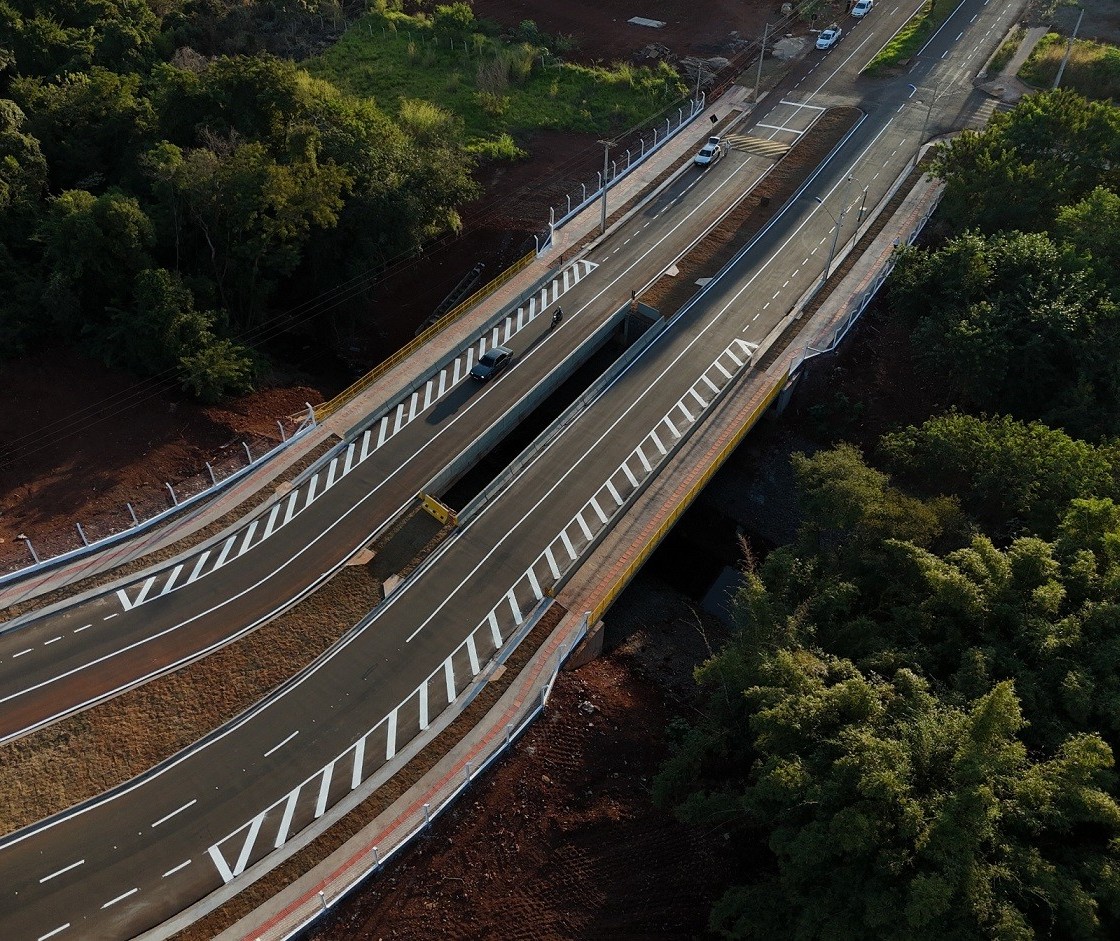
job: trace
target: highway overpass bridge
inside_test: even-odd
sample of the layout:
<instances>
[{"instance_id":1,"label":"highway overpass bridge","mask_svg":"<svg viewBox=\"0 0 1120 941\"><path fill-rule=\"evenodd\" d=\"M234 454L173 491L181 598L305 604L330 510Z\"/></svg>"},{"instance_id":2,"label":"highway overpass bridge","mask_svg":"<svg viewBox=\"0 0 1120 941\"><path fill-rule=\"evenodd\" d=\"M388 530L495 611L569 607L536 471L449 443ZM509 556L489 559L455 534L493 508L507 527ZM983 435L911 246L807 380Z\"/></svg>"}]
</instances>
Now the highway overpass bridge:
<instances>
[{"instance_id":1,"label":"highway overpass bridge","mask_svg":"<svg viewBox=\"0 0 1120 941\"><path fill-rule=\"evenodd\" d=\"M818 286L834 245L853 237L860 200L875 207L913 158L924 129L956 125L978 105L970 80L1013 20L1019 5L964 1L905 76L871 82L859 70L919 5L882 2L831 53L812 53L739 131L794 144L826 108L856 105L863 116L790 202L725 270L643 344L448 538L418 572L327 654L241 718L125 787L0 841L0 923L10 938L122 938L152 930L195 902L220 899L289 851L299 839L372 782L460 705L556 595L604 610L678 511L779 390L789 358L762 367L762 353L789 324L790 312ZM679 174L586 252L440 356L413 386L356 419L337 454L235 528L158 568L51 609L0 636L0 734L11 737L227 643L312 592L424 490L436 493L501 438L612 331L631 300L688 252L773 165L773 155L736 149L708 171ZM513 348L518 362L496 382L476 386L466 376L481 352L498 343ZM548 317L559 303L566 317L554 330Z\"/></svg>"}]
</instances>

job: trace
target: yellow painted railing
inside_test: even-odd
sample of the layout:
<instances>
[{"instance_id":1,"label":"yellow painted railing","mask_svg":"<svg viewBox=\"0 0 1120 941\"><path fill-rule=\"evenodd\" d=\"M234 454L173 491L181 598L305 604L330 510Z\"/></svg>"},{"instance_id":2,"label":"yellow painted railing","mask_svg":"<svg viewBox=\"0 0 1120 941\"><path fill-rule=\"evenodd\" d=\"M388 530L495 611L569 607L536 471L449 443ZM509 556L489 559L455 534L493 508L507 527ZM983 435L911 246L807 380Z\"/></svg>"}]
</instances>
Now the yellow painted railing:
<instances>
[{"instance_id":1,"label":"yellow painted railing","mask_svg":"<svg viewBox=\"0 0 1120 941\"><path fill-rule=\"evenodd\" d=\"M789 375L784 373L746 420L736 431L729 441L663 521L593 610L590 620L591 625L597 623L687 509L770 405L787 383Z\"/></svg>"},{"instance_id":2,"label":"yellow painted railing","mask_svg":"<svg viewBox=\"0 0 1120 941\"><path fill-rule=\"evenodd\" d=\"M413 353L428 341L462 316L466 311L503 286L535 259L536 251L531 251L438 320L387 359L379 364L349 387L327 402L314 408L316 420L321 421L347 404L367 389L382 376Z\"/></svg>"}]
</instances>

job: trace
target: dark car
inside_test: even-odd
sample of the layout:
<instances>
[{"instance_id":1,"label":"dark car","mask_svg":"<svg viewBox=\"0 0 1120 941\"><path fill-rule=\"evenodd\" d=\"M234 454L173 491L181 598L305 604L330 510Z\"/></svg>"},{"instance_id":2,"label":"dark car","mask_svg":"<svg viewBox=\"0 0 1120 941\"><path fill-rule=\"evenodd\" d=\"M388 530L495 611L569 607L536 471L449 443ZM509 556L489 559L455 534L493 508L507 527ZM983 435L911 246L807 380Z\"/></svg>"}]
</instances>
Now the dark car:
<instances>
[{"instance_id":1,"label":"dark car","mask_svg":"<svg viewBox=\"0 0 1120 941\"><path fill-rule=\"evenodd\" d=\"M493 378L510 364L513 354L511 350L505 347L497 346L485 352L471 370L470 374L472 378L481 381L487 381Z\"/></svg>"}]
</instances>

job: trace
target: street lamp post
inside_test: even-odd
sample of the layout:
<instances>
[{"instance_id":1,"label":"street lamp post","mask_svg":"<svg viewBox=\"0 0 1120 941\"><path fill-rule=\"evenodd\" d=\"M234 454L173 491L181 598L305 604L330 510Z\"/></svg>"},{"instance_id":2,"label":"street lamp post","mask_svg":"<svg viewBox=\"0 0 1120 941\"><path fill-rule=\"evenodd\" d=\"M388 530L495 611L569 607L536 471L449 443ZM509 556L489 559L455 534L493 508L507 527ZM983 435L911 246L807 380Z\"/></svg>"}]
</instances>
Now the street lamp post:
<instances>
[{"instance_id":1,"label":"street lamp post","mask_svg":"<svg viewBox=\"0 0 1120 941\"><path fill-rule=\"evenodd\" d=\"M607 225L607 201L609 158L609 151L613 142L609 140L603 140L599 142L604 146L604 162L602 174L601 226L601 234L605 233Z\"/></svg>"},{"instance_id":2,"label":"street lamp post","mask_svg":"<svg viewBox=\"0 0 1120 941\"><path fill-rule=\"evenodd\" d=\"M847 209L845 201L847 186L853 178L849 175L845 180L844 187L841 194L842 207L838 217L833 215L824 205L823 199L817 196L812 197L835 223L832 242L822 278L822 286L827 280L831 272L831 266L834 259L840 232Z\"/></svg>"},{"instance_id":3,"label":"street lamp post","mask_svg":"<svg viewBox=\"0 0 1120 941\"><path fill-rule=\"evenodd\" d=\"M926 134L932 114L932 109L937 100L941 97L941 85L939 84L935 90L931 91L926 111L924 116L922 128L918 138L917 146L915 156L915 162L917 162ZM912 90L910 98L919 90L917 86L911 83L907 83Z\"/></svg>"}]
</instances>

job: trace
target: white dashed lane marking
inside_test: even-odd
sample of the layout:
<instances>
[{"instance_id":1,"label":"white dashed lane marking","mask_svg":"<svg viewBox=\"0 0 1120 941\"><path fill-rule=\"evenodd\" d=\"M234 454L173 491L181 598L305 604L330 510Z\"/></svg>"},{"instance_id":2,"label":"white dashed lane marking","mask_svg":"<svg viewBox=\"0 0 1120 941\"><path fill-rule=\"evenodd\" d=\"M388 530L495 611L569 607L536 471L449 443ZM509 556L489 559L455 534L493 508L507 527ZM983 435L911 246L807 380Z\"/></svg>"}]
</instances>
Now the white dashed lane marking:
<instances>
[{"instance_id":1,"label":"white dashed lane marking","mask_svg":"<svg viewBox=\"0 0 1120 941\"><path fill-rule=\"evenodd\" d=\"M132 889L103 904L100 908L103 910L126 898L127 898L134 894L138 893L139 889L137 888L132 888Z\"/></svg>"},{"instance_id":2,"label":"white dashed lane marking","mask_svg":"<svg viewBox=\"0 0 1120 941\"><path fill-rule=\"evenodd\" d=\"M298 735L299 730L294 731L282 741L264 754L264 757L268 757L285 745Z\"/></svg>"},{"instance_id":3,"label":"white dashed lane marking","mask_svg":"<svg viewBox=\"0 0 1120 941\"><path fill-rule=\"evenodd\" d=\"M192 800L173 811L167 814L163 817L153 822L150 827L154 828L157 827L179 814L188 809L197 803L197 799L192 799Z\"/></svg>"},{"instance_id":4,"label":"white dashed lane marking","mask_svg":"<svg viewBox=\"0 0 1120 941\"><path fill-rule=\"evenodd\" d=\"M57 871L39 879L39 883L42 884L76 868L84 864L86 860L82 859Z\"/></svg>"}]
</instances>

